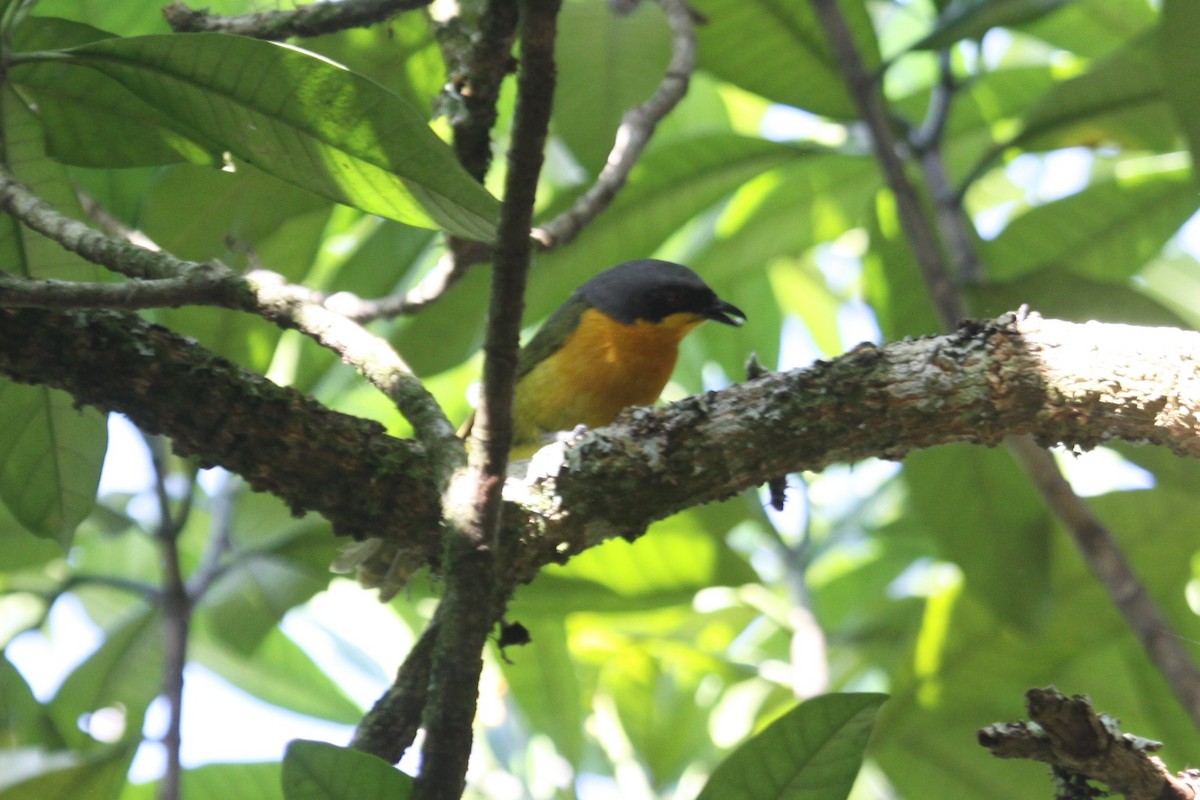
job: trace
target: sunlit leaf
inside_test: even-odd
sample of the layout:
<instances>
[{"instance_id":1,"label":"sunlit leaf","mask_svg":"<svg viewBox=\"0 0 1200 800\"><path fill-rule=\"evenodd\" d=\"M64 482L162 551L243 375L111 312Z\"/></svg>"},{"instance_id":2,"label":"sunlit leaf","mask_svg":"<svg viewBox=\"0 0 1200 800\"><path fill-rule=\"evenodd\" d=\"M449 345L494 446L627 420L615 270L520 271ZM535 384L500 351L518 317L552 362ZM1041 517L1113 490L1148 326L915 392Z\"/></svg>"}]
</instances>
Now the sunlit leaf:
<instances>
[{"instance_id":1,"label":"sunlit leaf","mask_svg":"<svg viewBox=\"0 0 1200 800\"><path fill-rule=\"evenodd\" d=\"M264 763L232 763L208 764L183 770L180 781L180 794L190 800L283 800L281 784L281 765L277 762ZM160 790L159 781L128 786L119 800L156 800Z\"/></svg>"},{"instance_id":2,"label":"sunlit leaf","mask_svg":"<svg viewBox=\"0 0 1200 800\"><path fill-rule=\"evenodd\" d=\"M989 278L1004 280L1047 268L1062 269L1095 280L1121 282L1141 269L1197 210L1196 190L1189 171L1178 169L1150 174L1143 178L1094 184L1073 195L1034 208L1012 221L997 238L983 245L981 251Z\"/></svg>"},{"instance_id":3,"label":"sunlit leaf","mask_svg":"<svg viewBox=\"0 0 1200 800\"><path fill-rule=\"evenodd\" d=\"M823 28L818 24L810 3L790 3L773 0L700 0L694 4L708 22L699 28L699 65L721 78L770 100L839 119L851 118L855 115L854 107L834 63ZM848 21L862 57L869 69L878 64L879 56L873 28L862 2L839 3Z\"/></svg>"},{"instance_id":4,"label":"sunlit leaf","mask_svg":"<svg viewBox=\"0 0 1200 800\"><path fill-rule=\"evenodd\" d=\"M283 179L331 199L421 227L442 227L467 238L486 240L492 236L498 206L493 198L461 169L452 152L409 105L371 81L297 49L253 39L215 34L177 34L100 41L67 51L24 55L25 64L47 60L103 73L187 129L219 143L241 159Z\"/></svg>"},{"instance_id":5,"label":"sunlit leaf","mask_svg":"<svg viewBox=\"0 0 1200 800\"><path fill-rule=\"evenodd\" d=\"M865 694L829 694L807 701L781 717L736 750L715 771L696 800L843 800L848 794L860 767L873 721L887 695Z\"/></svg>"}]
</instances>

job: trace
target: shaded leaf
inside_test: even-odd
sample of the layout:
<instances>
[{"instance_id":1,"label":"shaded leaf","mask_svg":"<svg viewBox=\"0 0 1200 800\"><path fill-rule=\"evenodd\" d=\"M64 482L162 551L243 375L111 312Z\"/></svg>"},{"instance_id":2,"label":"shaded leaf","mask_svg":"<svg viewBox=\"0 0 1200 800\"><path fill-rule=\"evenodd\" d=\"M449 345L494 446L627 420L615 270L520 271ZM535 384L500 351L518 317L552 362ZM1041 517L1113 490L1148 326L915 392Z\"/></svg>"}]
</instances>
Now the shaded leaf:
<instances>
[{"instance_id":1,"label":"shaded leaf","mask_svg":"<svg viewBox=\"0 0 1200 800\"><path fill-rule=\"evenodd\" d=\"M1158 46L1165 77L1163 84L1166 96L1190 146L1193 165L1200 164L1200 101L1194 90L1194 76L1200 73L1200 54L1196 47L1196 33L1200 28L1200 4L1186 0L1164 0L1159 28L1159 35L1151 40Z\"/></svg>"},{"instance_id":2,"label":"shaded leaf","mask_svg":"<svg viewBox=\"0 0 1200 800\"><path fill-rule=\"evenodd\" d=\"M990 279L1004 280L1047 268L1063 269L1094 280L1120 282L1137 273L1197 210L1197 195L1188 170L1178 169L1135 178L1094 184L1073 195L1037 207L1014 219L997 238L980 246Z\"/></svg>"},{"instance_id":3,"label":"shaded leaf","mask_svg":"<svg viewBox=\"0 0 1200 800\"><path fill-rule=\"evenodd\" d=\"M281 785L281 765L277 762L263 763L226 763L208 764L184 770L181 776L180 795L191 800L284 800ZM157 800L159 789L159 782L150 782L127 787L119 800Z\"/></svg>"},{"instance_id":4,"label":"shaded leaf","mask_svg":"<svg viewBox=\"0 0 1200 800\"><path fill-rule=\"evenodd\" d=\"M160 692L162 680L162 637L161 618L158 611L142 607L128 616L119 624L108 630L101 645L68 675L50 703L51 713L59 729L74 748L87 750L96 744L79 726L79 722L98 709L119 705L125 717L124 739L140 740L143 715L150 703Z\"/></svg>"},{"instance_id":5,"label":"shaded leaf","mask_svg":"<svg viewBox=\"0 0 1200 800\"><path fill-rule=\"evenodd\" d=\"M202 619L199 633L193 637L192 653L195 660L209 668L226 680L264 702L302 714L343 724L356 724L364 713L313 660L307 653L276 627L261 639L254 654L244 655L229 647L214 632L210 623Z\"/></svg>"},{"instance_id":6,"label":"shaded leaf","mask_svg":"<svg viewBox=\"0 0 1200 800\"><path fill-rule=\"evenodd\" d=\"M860 767L873 721L887 695L865 693L861 694L831 694L808 700L782 716L736 750L715 770L696 800L843 800L848 794Z\"/></svg>"},{"instance_id":7,"label":"shaded leaf","mask_svg":"<svg viewBox=\"0 0 1200 800\"><path fill-rule=\"evenodd\" d=\"M5 410L0 416L0 498L14 517L31 533L69 545L76 528L93 509L107 441L106 417L92 408L78 409L69 394L51 388L0 381L0 406Z\"/></svg>"},{"instance_id":8,"label":"shaded leaf","mask_svg":"<svg viewBox=\"0 0 1200 800\"><path fill-rule=\"evenodd\" d=\"M1082 74L1055 84L1038 99L1023 117L1020 130L1013 143L1031 149L1050 149L1059 147L1115 145L1149 149L1171 149L1176 139L1176 129L1164 99L1164 83L1156 37L1144 34L1093 66Z\"/></svg>"},{"instance_id":9,"label":"shaded leaf","mask_svg":"<svg viewBox=\"0 0 1200 800\"><path fill-rule=\"evenodd\" d=\"M90 800L116 800L125 784L127 771L137 748L132 743L108 748L87 757L81 757L68 753L43 753L39 751L14 751L0 752L0 795L6 800L46 800L50 798L86 798ZM28 775L27 769L36 773L24 779L9 783L18 777L17 765L3 763L11 759L20 759L21 776Z\"/></svg>"},{"instance_id":10,"label":"shaded leaf","mask_svg":"<svg viewBox=\"0 0 1200 800\"><path fill-rule=\"evenodd\" d=\"M943 50L964 39L979 39L989 30L996 27L1014 27L1037 19L1058 9L1070 0L957 0L948 5L940 15L934 28L928 35L912 45L913 49Z\"/></svg>"},{"instance_id":11,"label":"shaded leaf","mask_svg":"<svg viewBox=\"0 0 1200 800\"><path fill-rule=\"evenodd\" d=\"M965 574L967 590L977 595L1000 620L1015 626L1029 626L1044 605L1049 587L1051 518L1028 479L1006 451L965 445L951 445L914 453L906 460L903 475L910 491L915 514L946 559L957 563Z\"/></svg>"},{"instance_id":12,"label":"shaded leaf","mask_svg":"<svg viewBox=\"0 0 1200 800\"><path fill-rule=\"evenodd\" d=\"M377 757L363 752L315 741L295 740L289 744L283 762L282 780L285 800L407 800L412 790L412 779Z\"/></svg>"}]
</instances>

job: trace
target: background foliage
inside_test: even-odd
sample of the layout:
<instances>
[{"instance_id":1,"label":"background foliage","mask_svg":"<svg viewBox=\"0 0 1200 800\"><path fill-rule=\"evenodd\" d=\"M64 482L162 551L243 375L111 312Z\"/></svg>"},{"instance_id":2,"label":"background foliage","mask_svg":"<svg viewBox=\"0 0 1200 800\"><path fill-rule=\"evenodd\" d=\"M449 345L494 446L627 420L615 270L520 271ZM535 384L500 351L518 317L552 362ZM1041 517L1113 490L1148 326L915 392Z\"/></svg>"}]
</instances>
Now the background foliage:
<instances>
[{"instance_id":1,"label":"background foliage","mask_svg":"<svg viewBox=\"0 0 1200 800\"><path fill-rule=\"evenodd\" d=\"M690 510L657 525L634 545L614 541L546 572L518 593L509 615L529 628L534 644L489 655L469 797L693 797L729 750L805 697L825 690L887 692L855 797L1043 797L1047 778L1037 766L996 762L974 743L976 727L1016 716L1026 687L1052 683L1120 716L1125 729L1167 742L1166 761L1179 766L1200 754L1200 738L1008 453L962 446L921 452L901 465L872 461L789 478L787 511L775 514L757 494ZM78 196L181 258L265 266L309 287L375 297L412 287L442 252L435 226L469 235L486 232L495 203L483 193L426 174L449 171L424 125L447 78L425 13L297 43L350 69L353 100L320 114L321 74L308 57L249 40L169 33L155 0L44 0L9 8L10 54L83 47L70 57L17 57L0 92L2 161L58 208L84 218ZM143 798L154 789L124 782L162 684L157 528L192 497L178 542L186 572L210 580L191 627L191 662L266 703L327 722L354 724L428 614L437 589L424 579L385 608L327 571L338 547L322 518L293 519L281 502L245 491L239 481L161 456L156 487L95 493L107 447L105 418L46 388L0 382L0 696L0 797ZM1189 0L1078 0L1074 2L845 0L842 4L867 63L879 69L898 129L915 135L938 102L950 102L939 149L951 185L963 193L981 263L958 276L972 316L990 316L1025 303L1049 317L1196 327L1200 276L1185 233L1198 201L1192 155L1200 144L1200 99L1194 91L1200 14ZM699 0L700 68L683 103L662 125L618 201L572 244L537 257L524 318L533 327L587 276L626 259L652 256L687 262L750 317L742 332L703 329L687 340L667 400L741 379L748 352L781 369L840 353L859 342L933 333L940 328L849 97L807 4L743 0ZM560 20L560 78L539 207L546 217L570 204L603 165L622 112L650 94L669 58L669 30L655 4L618 17L598 0L566 0ZM1091 500L1182 637L1197 631L1196 465L1132 447L1066 465L1102 493ZM148 315L216 352L347 413L377 418L399 437L409 432L389 402L323 349L248 314L184 307ZM376 324L456 420L466 416L486 305L486 269L476 268L439 303L416 315ZM4 218L0 236L3 269L20 275L97 280L98 270ZM196 764L184 777L187 798L279 797L279 764ZM47 688L29 641L79 630L79 614L98 630L96 646ZM356 123L382 92L398 95L412 107L375 131ZM394 143L419 148L401 186L381 185L377 165L401 160ZM238 151L238 127L271 126L279 152ZM109 477L139 471L139 454L109 449ZM213 0L213 13L250 11L243 0ZM232 554L213 569L214 542L226 538ZM943 55L956 86L941 90ZM502 102L500 145L512 111ZM307 796L292 777L288 797Z\"/></svg>"}]
</instances>

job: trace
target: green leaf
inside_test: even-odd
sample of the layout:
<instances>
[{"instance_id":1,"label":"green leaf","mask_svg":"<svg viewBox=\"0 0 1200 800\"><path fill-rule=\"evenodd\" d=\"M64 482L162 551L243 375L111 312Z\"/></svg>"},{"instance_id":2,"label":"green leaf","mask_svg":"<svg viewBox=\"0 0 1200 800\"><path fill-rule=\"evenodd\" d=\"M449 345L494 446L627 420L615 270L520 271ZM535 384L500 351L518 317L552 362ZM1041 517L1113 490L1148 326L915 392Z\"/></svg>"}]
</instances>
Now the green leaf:
<instances>
[{"instance_id":1,"label":"green leaf","mask_svg":"<svg viewBox=\"0 0 1200 800\"><path fill-rule=\"evenodd\" d=\"M971 314L978 317L994 317L1025 305L1046 317L1081 322L1097 319L1139 325L1189 327L1172 308L1178 308L1167 301L1177 301L1180 297L1165 298L1151 286L1134 288L1126 285L1091 280L1059 270L1050 269L1034 272L1012 281L968 288L967 295L971 301Z\"/></svg>"},{"instance_id":2,"label":"green leaf","mask_svg":"<svg viewBox=\"0 0 1200 800\"><path fill-rule=\"evenodd\" d=\"M355 750L315 741L295 740L289 744L283 762L282 780L285 800L407 800L411 795L413 780L378 757Z\"/></svg>"},{"instance_id":3,"label":"green leaf","mask_svg":"<svg viewBox=\"0 0 1200 800\"><path fill-rule=\"evenodd\" d=\"M1162 61L1165 93L1190 146L1194 169L1200 169L1200 103L1194 90L1194 77L1200 73L1200 54L1196 46L1196 34L1200 29L1200 5L1192 0L1164 0L1159 28L1159 36L1155 38Z\"/></svg>"},{"instance_id":4,"label":"green leaf","mask_svg":"<svg viewBox=\"0 0 1200 800\"><path fill-rule=\"evenodd\" d=\"M696 215L706 211L750 179L779 166L819 157L815 149L720 132L673 139L647 151L626 187L610 208L582 233L571 248L559 248L539 258L527 298L527 319L538 319L562 303L579 284L596 272L629 259L647 257ZM581 262L579 252L588 253L587 261Z\"/></svg>"},{"instance_id":5,"label":"green leaf","mask_svg":"<svg viewBox=\"0 0 1200 800\"><path fill-rule=\"evenodd\" d=\"M998 618L1016 626L1029 625L1043 604L1049 589L1049 539L1052 529L1052 519L1030 483L1009 454L1002 449L988 449L965 445L951 445L914 453L906 460L903 476L910 489L913 508L926 533L934 539L945 558L958 564L965 574L967 590L979 596Z\"/></svg>"},{"instance_id":6,"label":"green leaf","mask_svg":"<svg viewBox=\"0 0 1200 800\"><path fill-rule=\"evenodd\" d=\"M696 800L845 800L860 768L873 721L887 695L863 693L825 695L806 701L781 717L736 750L715 770Z\"/></svg>"},{"instance_id":7,"label":"green leaf","mask_svg":"<svg viewBox=\"0 0 1200 800\"><path fill-rule=\"evenodd\" d=\"M192 654L195 660L209 668L226 680L264 702L305 715L342 724L356 724L364 713L313 660L306 652L277 628L271 630L261 641L253 654L244 655L229 647L213 632L211 623L204 621L193 639Z\"/></svg>"},{"instance_id":8,"label":"green leaf","mask_svg":"<svg viewBox=\"0 0 1200 800\"><path fill-rule=\"evenodd\" d=\"M216 144L192 133L102 74L81 71L64 64L50 62L30 64L12 72L17 84L33 98L45 127L48 151L61 163L95 167L127 167L191 161L197 163L219 164L221 148ZM110 33L68 20L33 17L19 28L20 37L12 45L18 50L44 50L72 47L116 36Z\"/></svg>"},{"instance_id":9,"label":"green leaf","mask_svg":"<svg viewBox=\"0 0 1200 800\"><path fill-rule=\"evenodd\" d=\"M502 669L512 691L512 696L532 732L548 736L559 754L577 768L581 765L584 749L585 710L582 690L574 659L568 644L567 629L562 616L546 614L535 617L521 617L531 636L532 646L509 652L509 657L503 660Z\"/></svg>"},{"instance_id":10,"label":"green leaf","mask_svg":"<svg viewBox=\"0 0 1200 800\"><path fill-rule=\"evenodd\" d=\"M4 652L0 650L0 750L37 746L50 747L60 744L45 710L37 700L24 677L11 663Z\"/></svg>"},{"instance_id":11,"label":"green leaf","mask_svg":"<svg viewBox=\"0 0 1200 800\"><path fill-rule=\"evenodd\" d=\"M1021 129L1012 143L1028 149L1052 149L1061 147L1115 145L1131 148L1171 150L1176 142L1176 127L1164 99L1164 82L1156 36L1146 35L1134 39L1125 47L1105 58L1080 75L1054 84L1028 110L1021 121Z\"/></svg>"},{"instance_id":12,"label":"green leaf","mask_svg":"<svg viewBox=\"0 0 1200 800\"><path fill-rule=\"evenodd\" d=\"M670 57L671 37L662 12L655 4L644 3L633 13L617 16L606 4L591 2L565 2L559 17L556 50L559 74L556 84L553 111L553 131L564 141L580 164L592 175L604 166L623 113L650 98L663 75Z\"/></svg>"},{"instance_id":13,"label":"green leaf","mask_svg":"<svg viewBox=\"0 0 1200 800\"><path fill-rule=\"evenodd\" d=\"M699 0L694 4L708 22L698 28L699 47L698 60L702 68L727 81L770 100L839 119L853 119L857 113L831 55L824 30L818 24L809 3L774 0ZM868 70L879 65L879 55L873 27L862 2L842 2L841 6Z\"/></svg>"},{"instance_id":14,"label":"green leaf","mask_svg":"<svg viewBox=\"0 0 1200 800\"><path fill-rule=\"evenodd\" d=\"M0 406L6 410L0 416L0 498L15 518L35 535L69 544L76 528L93 508L107 441L106 416L92 409L78 409L69 395L55 389L0 381Z\"/></svg>"},{"instance_id":15,"label":"green leaf","mask_svg":"<svg viewBox=\"0 0 1200 800\"><path fill-rule=\"evenodd\" d=\"M1196 189L1188 170L1178 169L1137 178L1096 183L1073 195L1037 207L1014 219L995 240L982 244L981 253L990 279L1005 280L1045 269L1063 269L1094 280L1120 282L1137 273L1196 211Z\"/></svg>"},{"instance_id":16,"label":"green leaf","mask_svg":"<svg viewBox=\"0 0 1200 800\"><path fill-rule=\"evenodd\" d=\"M279 762L260 763L215 763L184 770L181 777L180 795L189 800L284 800L281 785L281 766ZM119 800L157 800L159 788L158 781L127 786Z\"/></svg>"},{"instance_id":17,"label":"green leaf","mask_svg":"<svg viewBox=\"0 0 1200 800\"><path fill-rule=\"evenodd\" d=\"M486 241L494 235L498 203L460 167L450 148L433 133L422 117L398 97L369 80L296 48L242 37L200 33L104 40L67 51L24 54L17 63L55 62L100 71L190 131L221 144L235 156L275 176L333 200L419 227L441 227L466 238Z\"/></svg>"},{"instance_id":18,"label":"green leaf","mask_svg":"<svg viewBox=\"0 0 1200 800\"><path fill-rule=\"evenodd\" d=\"M940 16L933 30L928 35L912 45L912 49L938 50L947 48L963 39L979 39L993 27L1015 27L1037 19L1057 10L1070 0L959 0L950 4Z\"/></svg>"},{"instance_id":19,"label":"green leaf","mask_svg":"<svg viewBox=\"0 0 1200 800\"><path fill-rule=\"evenodd\" d=\"M110 747L84 758L70 752L48 753L26 750L0 751L0 796L5 800L46 800L50 798L85 798L89 800L117 800L126 782L126 774L137 748L133 742L114 747ZM19 774L24 778L16 782L9 782Z\"/></svg>"},{"instance_id":20,"label":"green leaf","mask_svg":"<svg viewBox=\"0 0 1200 800\"><path fill-rule=\"evenodd\" d=\"M1075 0L1052 14L1041 18L1023 27L1023 32L1044 40L1059 48L1090 58L1103 56L1123 46L1139 32L1153 25L1158 17L1147 0Z\"/></svg>"},{"instance_id":21,"label":"green leaf","mask_svg":"<svg viewBox=\"0 0 1200 800\"><path fill-rule=\"evenodd\" d=\"M130 614L117 625L107 631L103 643L68 675L49 706L58 728L75 749L86 749L95 745L95 741L79 728L79 721L98 709L120 705L125 717L124 740L140 740L143 716L149 704L160 692L162 681L162 639L161 616L156 610L142 607Z\"/></svg>"}]
</instances>

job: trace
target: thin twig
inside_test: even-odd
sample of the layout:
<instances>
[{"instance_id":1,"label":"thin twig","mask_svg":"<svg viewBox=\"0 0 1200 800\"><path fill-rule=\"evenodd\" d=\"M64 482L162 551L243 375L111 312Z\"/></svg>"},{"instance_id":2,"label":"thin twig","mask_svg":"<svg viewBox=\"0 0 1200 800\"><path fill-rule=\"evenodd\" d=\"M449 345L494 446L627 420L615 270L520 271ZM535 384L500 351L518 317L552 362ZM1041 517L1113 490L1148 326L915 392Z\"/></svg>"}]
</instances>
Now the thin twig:
<instances>
[{"instance_id":1,"label":"thin twig","mask_svg":"<svg viewBox=\"0 0 1200 800\"><path fill-rule=\"evenodd\" d=\"M1071 488L1049 452L1038 446L1027 436L1009 437L1006 442L1010 451L1022 466L1044 498L1049 508L1069 532L1089 568L1102 585L1151 660L1162 674L1196 727L1200 730L1200 675L1184 645L1184 640L1174 632L1143 584L1137 577L1113 535Z\"/></svg>"},{"instance_id":2,"label":"thin twig","mask_svg":"<svg viewBox=\"0 0 1200 800\"><path fill-rule=\"evenodd\" d=\"M163 692L168 708L167 728L162 738L166 756L166 767L158 788L157 800L179 800L182 771L181 756L181 728L183 708L184 675L187 659L187 645L193 604L182 573L177 540L186 522L190 504L181 504L178 514L174 511L167 486L169 472L167 448L159 437L145 436L154 470L154 486L159 505L159 521L155 531L155 538L159 546L163 586L160 597L163 620Z\"/></svg>"},{"instance_id":3,"label":"thin twig","mask_svg":"<svg viewBox=\"0 0 1200 800\"><path fill-rule=\"evenodd\" d=\"M1072 490L1050 455L1027 437L1010 437L1007 446L1042 494L1051 512L1068 528L1088 566L1104 586L1147 653L1196 724L1200 728L1200 673L1130 568L1114 537ZM900 214L943 325L950 329L963 314L963 305L938 244L938 235L923 214L918 197L905 175L882 95L865 72L842 14L833 0L812 0L828 35L847 84L876 143L876 154L897 197ZM950 243L960 278L971 278L981 270L968 220L962 205L962 193L950 187L941 154L939 137L944 128L954 84L949 58L942 56L939 88L934 94L934 104L918 138L920 165L934 200L942 240Z\"/></svg>"},{"instance_id":4,"label":"thin twig","mask_svg":"<svg viewBox=\"0 0 1200 800\"><path fill-rule=\"evenodd\" d=\"M234 16L225 16L208 13L207 9L193 10L181 2L170 3L162 9L163 16L176 33L217 32L263 39L278 40L294 37L313 37L356 27L364 27L383 22L403 12L427 6L433 0L337 0L311 3L289 11L266 11Z\"/></svg>"},{"instance_id":5,"label":"thin twig","mask_svg":"<svg viewBox=\"0 0 1200 800\"><path fill-rule=\"evenodd\" d=\"M0 273L0 307L53 307L105 306L115 301L123 308L146 308L145 302L166 298L174 305L186 302L224 307L254 313L284 328L295 328L340 356L393 401L400 412L412 423L416 438L428 449L439 484L444 486L453 470L464 461L463 449L441 407L390 345L355 322L325 307L324 294L287 282L281 275L261 269L241 275L217 261L202 263L187 261L106 235L55 210L0 165L0 206L33 230L44 235L87 260L137 280L113 288L103 284L66 284L50 281L24 281ZM195 290L189 295L183 287L190 282Z\"/></svg>"},{"instance_id":6,"label":"thin twig","mask_svg":"<svg viewBox=\"0 0 1200 800\"><path fill-rule=\"evenodd\" d=\"M946 329L952 329L965 315L962 299L951 277L951 272L935 232L924 218L919 194L906 173L899 142L893 131L888 111L878 83L865 68L847 23L835 0L810 0L825 33L836 61L861 118L870 130L873 150L887 184L895 196L901 226L910 243L940 320Z\"/></svg>"},{"instance_id":7,"label":"thin twig","mask_svg":"<svg viewBox=\"0 0 1200 800\"><path fill-rule=\"evenodd\" d=\"M697 44L695 35L696 13L684 0L659 0L672 31L672 55L664 77L650 99L625 113L617 132L614 145L604 166L593 185L568 209L552 220L534 230L533 235L542 249L550 249L569 243L590 223L607 208L624 185L659 123L685 97L695 65Z\"/></svg>"}]
</instances>

